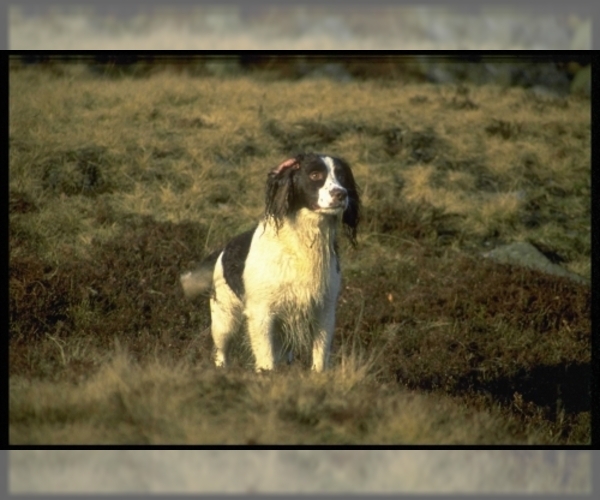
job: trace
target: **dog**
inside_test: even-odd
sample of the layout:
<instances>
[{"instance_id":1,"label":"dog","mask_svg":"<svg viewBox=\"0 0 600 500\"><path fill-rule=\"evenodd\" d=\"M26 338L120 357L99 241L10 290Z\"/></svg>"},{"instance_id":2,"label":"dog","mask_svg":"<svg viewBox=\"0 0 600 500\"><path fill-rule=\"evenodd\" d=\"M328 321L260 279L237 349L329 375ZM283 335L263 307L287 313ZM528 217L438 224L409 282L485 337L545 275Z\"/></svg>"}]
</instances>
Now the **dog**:
<instances>
[{"instance_id":1,"label":"dog","mask_svg":"<svg viewBox=\"0 0 600 500\"><path fill-rule=\"evenodd\" d=\"M195 271L183 274L180 281L188 299L210 289L211 332L216 351L215 364L219 367L227 366L229 342L245 321L257 372L271 370L283 360L292 362L295 351L301 347L312 351L312 369L320 373L327 368L335 323L335 309L341 285L341 276L338 246L338 227L342 225L352 245L356 247L356 236L360 213L360 203L358 189L350 166L341 158L313 153L303 153L286 160L268 173L266 187L266 204L264 218L252 229L233 238L224 248L210 254Z\"/></svg>"}]
</instances>

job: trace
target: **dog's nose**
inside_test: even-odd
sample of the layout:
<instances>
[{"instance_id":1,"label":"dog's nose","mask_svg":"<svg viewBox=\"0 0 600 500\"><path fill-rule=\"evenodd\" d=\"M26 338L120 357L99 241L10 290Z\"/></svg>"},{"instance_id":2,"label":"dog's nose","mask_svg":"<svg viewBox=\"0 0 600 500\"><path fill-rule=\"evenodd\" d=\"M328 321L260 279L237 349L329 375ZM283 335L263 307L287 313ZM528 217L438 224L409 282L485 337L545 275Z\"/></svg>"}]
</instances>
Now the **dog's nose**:
<instances>
[{"instance_id":1,"label":"dog's nose","mask_svg":"<svg viewBox=\"0 0 600 500\"><path fill-rule=\"evenodd\" d=\"M340 202L344 201L347 197L347 192L345 189L337 188L333 188L330 193L333 199Z\"/></svg>"}]
</instances>

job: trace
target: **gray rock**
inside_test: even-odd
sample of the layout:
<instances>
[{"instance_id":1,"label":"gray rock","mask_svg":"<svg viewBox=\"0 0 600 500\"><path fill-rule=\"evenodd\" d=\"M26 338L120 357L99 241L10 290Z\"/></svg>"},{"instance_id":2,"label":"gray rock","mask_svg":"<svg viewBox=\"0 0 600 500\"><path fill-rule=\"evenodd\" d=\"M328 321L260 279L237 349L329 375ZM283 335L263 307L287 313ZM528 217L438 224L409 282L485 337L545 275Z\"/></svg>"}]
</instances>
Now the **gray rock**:
<instances>
[{"instance_id":1,"label":"gray rock","mask_svg":"<svg viewBox=\"0 0 600 500\"><path fill-rule=\"evenodd\" d=\"M547 257L531 244L526 242L515 242L510 244L498 247L490 251L483 254L484 257L493 259L499 262L518 265L541 271L545 273L569 278L579 283L590 285L589 281L585 278L577 274L567 270L560 266L551 262Z\"/></svg>"}]
</instances>

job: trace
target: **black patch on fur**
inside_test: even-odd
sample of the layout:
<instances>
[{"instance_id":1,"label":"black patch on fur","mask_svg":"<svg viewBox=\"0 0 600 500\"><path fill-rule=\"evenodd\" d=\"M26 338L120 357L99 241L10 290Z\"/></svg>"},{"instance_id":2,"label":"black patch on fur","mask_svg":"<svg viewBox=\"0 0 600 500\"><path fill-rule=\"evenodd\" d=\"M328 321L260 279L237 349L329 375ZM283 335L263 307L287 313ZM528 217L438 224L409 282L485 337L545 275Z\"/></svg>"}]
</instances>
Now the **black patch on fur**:
<instances>
[{"instance_id":1,"label":"black patch on fur","mask_svg":"<svg viewBox=\"0 0 600 500\"><path fill-rule=\"evenodd\" d=\"M265 211L266 217L273 219L277 228L281 226L284 217L290 213L290 207L292 203L293 191L293 176L296 171L292 168L287 168L276 174L271 171L268 176L266 188L266 207Z\"/></svg>"},{"instance_id":2,"label":"black patch on fur","mask_svg":"<svg viewBox=\"0 0 600 500\"><path fill-rule=\"evenodd\" d=\"M253 235L257 227L233 238L226 246L223 253L222 262L225 281L238 297L242 300L244 292L243 274Z\"/></svg>"},{"instance_id":3,"label":"black patch on fur","mask_svg":"<svg viewBox=\"0 0 600 500\"><path fill-rule=\"evenodd\" d=\"M221 247L220 249L214 251L210 254L200 263L199 268L202 268L213 269L213 271L217 260L222 251Z\"/></svg>"},{"instance_id":4,"label":"black patch on fur","mask_svg":"<svg viewBox=\"0 0 600 500\"><path fill-rule=\"evenodd\" d=\"M337 157L332 157L335 165L335 174L339 181L347 191L348 195L348 208L343 212L342 222L345 228L347 235L353 246L356 246L356 238L357 228L360 218L360 198L358 192L358 187L356 183L349 164L341 158Z\"/></svg>"}]
</instances>

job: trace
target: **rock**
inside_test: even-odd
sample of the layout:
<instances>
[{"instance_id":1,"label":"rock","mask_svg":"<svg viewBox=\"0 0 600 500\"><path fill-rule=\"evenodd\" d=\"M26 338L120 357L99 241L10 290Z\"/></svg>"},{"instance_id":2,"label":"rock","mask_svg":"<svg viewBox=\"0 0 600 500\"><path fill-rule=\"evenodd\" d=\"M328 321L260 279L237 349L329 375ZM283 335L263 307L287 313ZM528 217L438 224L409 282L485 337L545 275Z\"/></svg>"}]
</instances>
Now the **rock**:
<instances>
[{"instance_id":1,"label":"rock","mask_svg":"<svg viewBox=\"0 0 600 500\"><path fill-rule=\"evenodd\" d=\"M519 265L544 272L545 273L566 277L582 284L590 284L587 279L560 266L551 262L548 258L530 243L524 242L516 242L498 247L491 251L484 253L483 256L504 263Z\"/></svg>"}]
</instances>

